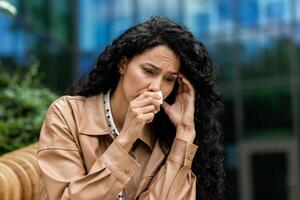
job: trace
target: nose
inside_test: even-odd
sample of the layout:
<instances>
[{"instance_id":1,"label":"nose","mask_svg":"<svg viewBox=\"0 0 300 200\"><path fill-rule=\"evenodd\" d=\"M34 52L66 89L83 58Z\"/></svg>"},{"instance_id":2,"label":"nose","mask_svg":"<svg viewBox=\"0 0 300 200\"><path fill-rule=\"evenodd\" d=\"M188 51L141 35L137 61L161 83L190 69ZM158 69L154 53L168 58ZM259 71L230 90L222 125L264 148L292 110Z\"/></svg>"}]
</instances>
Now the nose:
<instances>
[{"instance_id":1,"label":"nose","mask_svg":"<svg viewBox=\"0 0 300 200\"><path fill-rule=\"evenodd\" d=\"M161 82L160 78L155 78L157 79L153 79L149 84L148 88L149 90L154 92L162 90L161 89Z\"/></svg>"}]
</instances>

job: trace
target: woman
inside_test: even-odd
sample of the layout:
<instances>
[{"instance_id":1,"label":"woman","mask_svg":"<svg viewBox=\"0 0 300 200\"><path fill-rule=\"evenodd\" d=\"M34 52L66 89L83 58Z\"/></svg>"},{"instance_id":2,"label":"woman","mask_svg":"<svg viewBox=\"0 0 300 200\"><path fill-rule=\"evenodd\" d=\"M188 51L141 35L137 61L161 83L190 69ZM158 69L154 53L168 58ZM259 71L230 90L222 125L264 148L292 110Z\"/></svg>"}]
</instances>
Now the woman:
<instances>
[{"instance_id":1,"label":"woman","mask_svg":"<svg viewBox=\"0 0 300 200\"><path fill-rule=\"evenodd\" d=\"M115 40L100 55L93 69L72 88L72 96L64 96L55 101L50 107L41 130L38 155L38 162L46 188L45 199L149 199L153 200L178 199L209 199L214 200L223 199L224 179L222 133L217 121L217 117L222 108L220 95L216 93L213 65L205 47L198 41L181 25L164 17L152 17L147 21L130 28Z\"/></svg>"}]
</instances>

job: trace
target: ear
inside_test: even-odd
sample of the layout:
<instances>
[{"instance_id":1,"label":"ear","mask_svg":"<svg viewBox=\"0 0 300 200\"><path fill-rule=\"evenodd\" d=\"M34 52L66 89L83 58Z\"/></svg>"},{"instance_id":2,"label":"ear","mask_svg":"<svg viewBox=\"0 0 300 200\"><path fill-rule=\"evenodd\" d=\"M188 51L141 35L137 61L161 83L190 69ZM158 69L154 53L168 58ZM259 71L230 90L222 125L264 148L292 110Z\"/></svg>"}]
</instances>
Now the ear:
<instances>
[{"instance_id":1,"label":"ear","mask_svg":"<svg viewBox=\"0 0 300 200\"><path fill-rule=\"evenodd\" d=\"M127 67L128 63L128 58L124 56L123 56L119 62L118 65L118 70L120 74L124 74L125 71Z\"/></svg>"}]
</instances>

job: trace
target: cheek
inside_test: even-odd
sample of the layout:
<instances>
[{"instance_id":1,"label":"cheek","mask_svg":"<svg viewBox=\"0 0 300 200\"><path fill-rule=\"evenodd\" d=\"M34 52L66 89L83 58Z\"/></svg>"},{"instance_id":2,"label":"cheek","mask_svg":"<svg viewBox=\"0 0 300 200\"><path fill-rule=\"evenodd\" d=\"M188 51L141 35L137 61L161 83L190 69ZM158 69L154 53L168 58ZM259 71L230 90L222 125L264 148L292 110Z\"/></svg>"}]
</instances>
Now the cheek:
<instances>
[{"instance_id":1,"label":"cheek","mask_svg":"<svg viewBox=\"0 0 300 200\"><path fill-rule=\"evenodd\" d=\"M146 86L147 88L147 81L141 72L140 72L136 70L132 71L127 71L130 72L125 75L123 84L124 92L126 96L126 98L130 101L137 97L141 90L143 90Z\"/></svg>"},{"instance_id":2,"label":"cheek","mask_svg":"<svg viewBox=\"0 0 300 200\"><path fill-rule=\"evenodd\" d=\"M133 73L132 73L131 77L131 81L133 85L131 86L138 87L140 86L138 85L143 85L144 81L145 83L145 78L142 73L141 73L137 71Z\"/></svg>"},{"instance_id":3,"label":"cheek","mask_svg":"<svg viewBox=\"0 0 300 200\"><path fill-rule=\"evenodd\" d=\"M170 94L174 88L175 84L171 84L169 85L168 85L162 88L163 96L164 99L166 99Z\"/></svg>"}]
</instances>

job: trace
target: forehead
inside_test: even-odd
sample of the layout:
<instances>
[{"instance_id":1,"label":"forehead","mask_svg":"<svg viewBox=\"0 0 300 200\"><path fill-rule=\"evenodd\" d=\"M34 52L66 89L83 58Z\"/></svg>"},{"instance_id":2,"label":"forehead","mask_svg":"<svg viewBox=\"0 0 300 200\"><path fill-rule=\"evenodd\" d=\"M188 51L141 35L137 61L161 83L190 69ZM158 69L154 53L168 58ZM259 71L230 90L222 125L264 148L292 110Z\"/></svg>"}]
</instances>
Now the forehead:
<instances>
[{"instance_id":1,"label":"forehead","mask_svg":"<svg viewBox=\"0 0 300 200\"><path fill-rule=\"evenodd\" d=\"M168 47L164 45L158 45L160 46L156 46L147 50L135 57L136 60L140 62L150 62L158 66L163 67L172 67L174 70L179 71L180 65L180 60L176 53Z\"/></svg>"}]
</instances>

